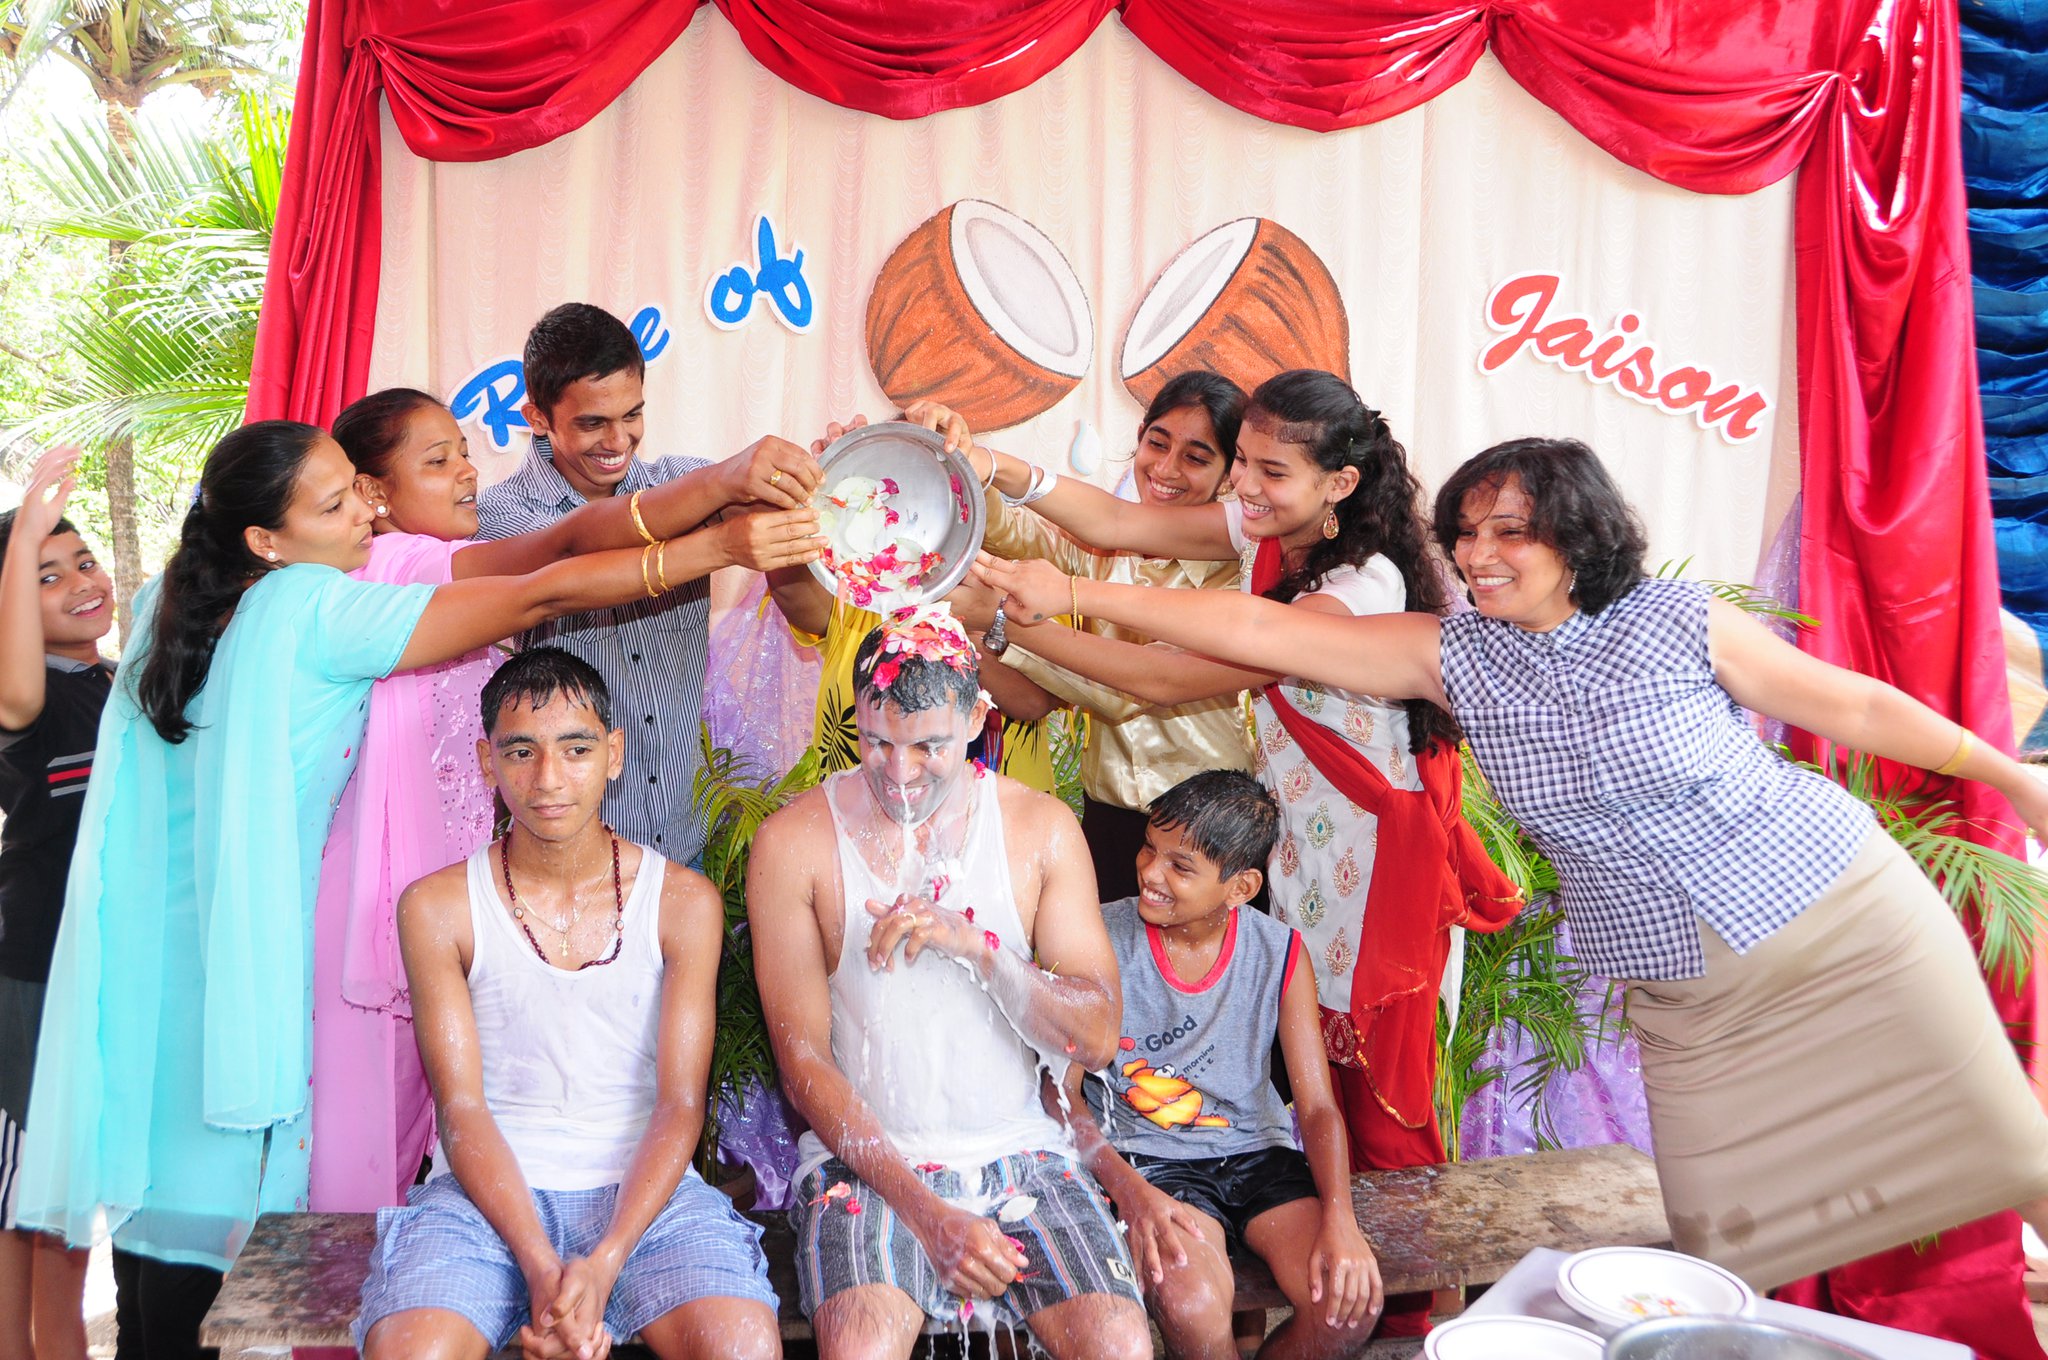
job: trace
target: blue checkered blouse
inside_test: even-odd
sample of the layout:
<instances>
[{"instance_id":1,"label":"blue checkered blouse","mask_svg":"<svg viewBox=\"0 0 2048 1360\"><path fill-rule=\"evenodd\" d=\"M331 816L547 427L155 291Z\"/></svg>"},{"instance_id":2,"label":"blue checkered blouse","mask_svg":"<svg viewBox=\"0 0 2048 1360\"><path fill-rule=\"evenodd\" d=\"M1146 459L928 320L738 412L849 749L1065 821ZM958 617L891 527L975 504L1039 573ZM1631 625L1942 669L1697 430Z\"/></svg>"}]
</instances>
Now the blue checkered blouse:
<instances>
[{"instance_id":1,"label":"blue checkered blouse","mask_svg":"<svg viewBox=\"0 0 2048 1360\"><path fill-rule=\"evenodd\" d=\"M1444 619L1441 646L1442 678L1454 712L1498 798L1555 865L1575 948L1585 964L1608 977L1650 980L1698 977L1705 971L1696 917L1739 953L1758 944L1818 898L1850 861L1875 823L1864 805L1821 775L1788 763L1761 742L1744 714L1715 680L1708 649L1708 592L1695 582L1645 580L1595 616L1577 612L1551 633L1532 632L1470 611Z\"/></svg>"}]
</instances>

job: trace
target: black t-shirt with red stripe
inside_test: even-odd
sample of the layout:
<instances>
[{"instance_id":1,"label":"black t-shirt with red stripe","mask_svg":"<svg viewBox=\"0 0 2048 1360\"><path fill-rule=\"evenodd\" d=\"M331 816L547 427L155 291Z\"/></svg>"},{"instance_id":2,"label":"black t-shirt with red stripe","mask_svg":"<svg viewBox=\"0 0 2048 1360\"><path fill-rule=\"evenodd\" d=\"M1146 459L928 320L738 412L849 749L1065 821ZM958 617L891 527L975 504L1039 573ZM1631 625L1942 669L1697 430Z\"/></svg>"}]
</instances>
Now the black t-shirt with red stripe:
<instances>
[{"instance_id":1,"label":"black t-shirt with red stripe","mask_svg":"<svg viewBox=\"0 0 2048 1360\"><path fill-rule=\"evenodd\" d=\"M0 922L0 975L31 982L46 982L61 914L66 880L92 766L100 716L111 690L112 676L107 667L89 667L58 657L48 657L44 708L34 723L20 732L0 731Z\"/></svg>"}]
</instances>

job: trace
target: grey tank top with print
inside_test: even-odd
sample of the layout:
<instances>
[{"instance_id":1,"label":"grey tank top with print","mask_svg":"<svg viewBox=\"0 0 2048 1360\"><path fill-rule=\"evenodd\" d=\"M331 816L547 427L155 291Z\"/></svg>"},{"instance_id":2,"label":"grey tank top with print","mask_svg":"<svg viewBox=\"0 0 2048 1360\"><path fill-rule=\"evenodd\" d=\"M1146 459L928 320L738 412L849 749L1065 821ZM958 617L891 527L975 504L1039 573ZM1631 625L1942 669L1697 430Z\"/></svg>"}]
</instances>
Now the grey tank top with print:
<instances>
[{"instance_id":1,"label":"grey tank top with print","mask_svg":"<svg viewBox=\"0 0 2048 1360\"><path fill-rule=\"evenodd\" d=\"M1107 1069L1091 1074L1083 1086L1093 1113L1115 1147L1122 1153L1181 1159L1213 1158L1296 1144L1291 1117L1272 1081L1271 1064L1282 994L1302 960L1296 931L1249 907L1235 911L1216 964L1205 978L1185 981L1174 975L1158 933L1140 918L1135 897L1103 905L1103 914L1122 978L1123 1025L1118 1052Z\"/></svg>"}]
</instances>

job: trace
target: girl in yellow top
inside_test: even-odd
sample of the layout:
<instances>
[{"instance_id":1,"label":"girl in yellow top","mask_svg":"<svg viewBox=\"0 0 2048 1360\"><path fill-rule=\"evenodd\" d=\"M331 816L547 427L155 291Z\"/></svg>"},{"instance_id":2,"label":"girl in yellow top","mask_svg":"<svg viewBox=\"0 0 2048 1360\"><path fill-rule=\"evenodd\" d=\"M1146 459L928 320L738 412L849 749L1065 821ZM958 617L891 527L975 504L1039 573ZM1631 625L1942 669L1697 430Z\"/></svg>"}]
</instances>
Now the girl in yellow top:
<instances>
[{"instance_id":1,"label":"girl in yellow top","mask_svg":"<svg viewBox=\"0 0 2048 1360\"><path fill-rule=\"evenodd\" d=\"M1084 795L1082 823L1103 900L1112 901L1137 894L1136 857L1143 845L1152 801L1191 775L1210 769L1251 770L1252 752L1241 694L1234 692L1169 704L1140 699L1033 652L1032 642L1045 634L1012 632L1001 654L1004 666L1089 716L1080 774ZM1190 370L1170 378L1153 398L1140 421L1132 474L1138 501L1146 506L1205 505L1216 501L1230 475L1247 394L1227 377L1205 370ZM989 488L985 550L1003 559L1046 559L1068 574L1111 583L1232 591L1240 588L1240 564L1233 560L1213 561L1101 551L1078 542L1029 508ZM1088 618L1082 625L1089 633L1140 645L1151 642L1142 632ZM1160 656L1160 667L1170 670L1179 660Z\"/></svg>"}]
</instances>

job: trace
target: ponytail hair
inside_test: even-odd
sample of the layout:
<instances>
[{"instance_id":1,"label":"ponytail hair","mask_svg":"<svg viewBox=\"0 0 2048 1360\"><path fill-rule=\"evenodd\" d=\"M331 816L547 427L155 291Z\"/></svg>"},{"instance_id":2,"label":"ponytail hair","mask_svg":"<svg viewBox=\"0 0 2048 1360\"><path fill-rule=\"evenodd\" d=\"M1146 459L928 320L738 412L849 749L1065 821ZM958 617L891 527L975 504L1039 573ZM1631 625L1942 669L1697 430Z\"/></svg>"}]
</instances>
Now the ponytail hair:
<instances>
[{"instance_id":1,"label":"ponytail hair","mask_svg":"<svg viewBox=\"0 0 2048 1360\"><path fill-rule=\"evenodd\" d=\"M1366 405L1351 386L1332 374L1317 370L1287 370L1265 381L1253 392L1245 411L1245 424L1285 426L1280 441L1305 445L1311 462L1327 473L1352 466L1360 478L1353 492L1332 507L1339 530L1334 537L1317 539L1299 566L1288 572L1266 596L1285 603L1310 592L1338 566L1361 566L1375 554L1386 556L1399 571L1406 590L1405 609L1439 615L1448 604L1444 581L1430 543L1430 524L1423 511L1422 490L1384 416ZM1426 700L1407 701L1411 749L1419 753L1435 741L1456 742L1460 734L1448 714Z\"/></svg>"},{"instance_id":2,"label":"ponytail hair","mask_svg":"<svg viewBox=\"0 0 2048 1360\"><path fill-rule=\"evenodd\" d=\"M245 532L249 527L281 528L306 458L324 432L312 425L271 419L241 427L218 442L204 461L198 490L182 524L179 541L159 580L150 647L137 683L138 706L166 742L180 744L193 729L184 712L206 682L216 643L244 589L272 565L258 558L247 545Z\"/></svg>"},{"instance_id":3,"label":"ponytail hair","mask_svg":"<svg viewBox=\"0 0 2048 1360\"><path fill-rule=\"evenodd\" d=\"M343 409L332 422L331 433L358 473L381 479L388 474L393 456L404 440L409 419L415 411L427 407L446 409L438 399L422 391L397 386L366 395Z\"/></svg>"}]
</instances>

